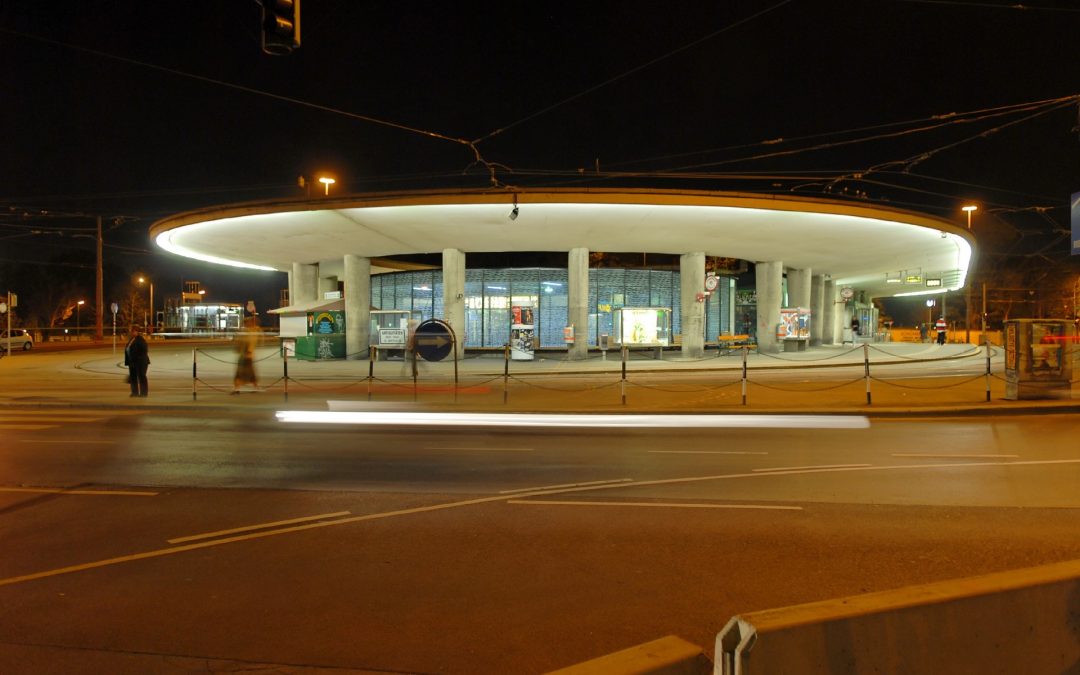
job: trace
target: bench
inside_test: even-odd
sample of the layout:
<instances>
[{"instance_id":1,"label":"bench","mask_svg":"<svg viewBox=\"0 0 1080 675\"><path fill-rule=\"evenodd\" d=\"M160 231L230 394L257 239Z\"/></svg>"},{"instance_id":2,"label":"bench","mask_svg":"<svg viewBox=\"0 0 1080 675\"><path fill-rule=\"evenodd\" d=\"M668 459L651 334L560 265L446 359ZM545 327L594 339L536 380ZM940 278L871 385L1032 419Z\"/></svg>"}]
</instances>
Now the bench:
<instances>
[{"instance_id":1,"label":"bench","mask_svg":"<svg viewBox=\"0 0 1080 675\"><path fill-rule=\"evenodd\" d=\"M749 335L726 335L719 335L717 339L718 345L718 356L732 354L745 347L752 347L756 346L756 341Z\"/></svg>"}]
</instances>

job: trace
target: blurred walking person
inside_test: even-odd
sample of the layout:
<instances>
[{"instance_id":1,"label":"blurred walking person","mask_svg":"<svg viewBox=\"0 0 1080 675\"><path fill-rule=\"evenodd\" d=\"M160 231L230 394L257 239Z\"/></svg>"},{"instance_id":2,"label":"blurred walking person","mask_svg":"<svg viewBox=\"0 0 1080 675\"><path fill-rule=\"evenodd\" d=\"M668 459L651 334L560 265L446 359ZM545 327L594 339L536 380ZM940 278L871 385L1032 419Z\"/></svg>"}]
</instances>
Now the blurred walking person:
<instances>
[{"instance_id":1,"label":"blurred walking person","mask_svg":"<svg viewBox=\"0 0 1080 675\"><path fill-rule=\"evenodd\" d=\"M234 385L233 394L238 394L242 390L257 391L257 378L254 367L255 350L258 339L253 327L238 337L235 342L237 353L237 365L234 377Z\"/></svg>"},{"instance_id":2,"label":"blurred walking person","mask_svg":"<svg viewBox=\"0 0 1080 675\"><path fill-rule=\"evenodd\" d=\"M146 397L148 393L148 383L147 372L150 361L148 354L148 345L142 334L139 326L131 325L130 330L130 338L125 346L124 353L125 358L124 363L128 368L128 381L130 385L130 397Z\"/></svg>"}]
</instances>

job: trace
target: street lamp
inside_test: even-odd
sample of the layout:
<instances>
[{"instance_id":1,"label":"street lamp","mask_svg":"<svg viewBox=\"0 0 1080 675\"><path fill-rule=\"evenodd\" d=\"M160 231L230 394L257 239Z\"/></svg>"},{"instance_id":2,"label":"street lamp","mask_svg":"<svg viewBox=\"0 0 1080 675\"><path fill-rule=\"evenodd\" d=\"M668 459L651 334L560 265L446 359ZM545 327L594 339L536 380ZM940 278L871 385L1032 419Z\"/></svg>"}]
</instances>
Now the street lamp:
<instances>
[{"instance_id":1,"label":"street lamp","mask_svg":"<svg viewBox=\"0 0 1080 675\"><path fill-rule=\"evenodd\" d=\"M149 309L151 320L155 319L154 318L153 284L153 283L141 275L137 280L139 284L149 283ZM146 329L147 323L146 316L144 313L144 330Z\"/></svg>"},{"instance_id":2,"label":"street lamp","mask_svg":"<svg viewBox=\"0 0 1080 675\"><path fill-rule=\"evenodd\" d=\"M970 231L971 227L972 221L971 222L973 212L977 211L978 207L975 205L966 205L962 207L962 210L966 212L967 216L967 227Z\"/></svg>"},{"instance_id":3,"label":"street lamp","mask_svg":"<svg viewBox=\"0 0 1080 675\"><path fill-rule=\"evenodd\" d=\"M76 340L79 340L81 335L81 307L85 304L85 300L80 300L76 302L77 312L77 325Z\"/></svg>"},{"instance_id":4,"label":"street lamp","mask_svg":"<svg viewBox=\"0 0 1080 675\"><path fill-rule=\"evenodd\" d=\"M336 180L334 178L326 176L318 177L318 182L324 184L324 194L328 197L330 185L335 184Z\"/></svg>"}]
</instances>

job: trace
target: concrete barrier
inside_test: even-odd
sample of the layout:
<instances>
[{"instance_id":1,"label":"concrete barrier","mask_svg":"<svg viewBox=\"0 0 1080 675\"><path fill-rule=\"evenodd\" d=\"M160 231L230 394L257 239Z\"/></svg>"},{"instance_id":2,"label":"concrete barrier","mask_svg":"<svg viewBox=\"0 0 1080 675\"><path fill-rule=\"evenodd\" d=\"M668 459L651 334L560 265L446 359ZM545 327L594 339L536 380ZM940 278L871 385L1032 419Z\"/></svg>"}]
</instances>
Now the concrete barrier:
<instances>
[{"instance_id":1,"label":"concrete barrier","mask_svg":"<svg viewBox=\"0 0 1080 675\"><path fill-rule=\"evenodd\" d=\"M868 673L885 674L1027 673L1080 675L1080 560L750 613L733 617L715 639L715 675L784 675Z\"/></svg>"},{"instance_id":2,"label":"concrete barrier","mask_svg":"<svg viewBox=\"0 0 1080 675\"><path fill-rule=\"evenodd\" d=\"M712 664L704 654L701 647L676 636L668 636L549 673L548 675L708 675L712 670Z\"/></svg>"}]
</instances>

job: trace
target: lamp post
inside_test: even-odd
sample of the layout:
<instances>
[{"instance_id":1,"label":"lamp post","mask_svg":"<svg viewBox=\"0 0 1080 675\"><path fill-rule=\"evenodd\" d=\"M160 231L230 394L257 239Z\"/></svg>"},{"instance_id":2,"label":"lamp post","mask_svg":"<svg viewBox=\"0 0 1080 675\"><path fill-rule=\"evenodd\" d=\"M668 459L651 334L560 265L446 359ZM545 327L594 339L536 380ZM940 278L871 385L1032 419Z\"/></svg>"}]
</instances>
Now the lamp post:
<instances>
[{"instance_id":1,"label":"lamp post","mask_svg":"<svg viewBox=\"0 0 1080 675\"><path fill-rule=\"evenodd\" d=\"M936 304L936 300L932 299L926 299L925 303L928 309L928 330L932 327L934 323L932 313L933 315L933 308Z\"/></svg>"},{"instance_id":2,"label":"lamp post","mask_svg":"<svg viewBox=\"0 0 1080 675\"><path fill-rule=\"evenodd\" d=\"M334 178L326 176L318 177L318 181L324 185L324 195L328 197L330 185L337 183Z\"/></svg>"},{"instance_id":3,"label":"lamp post","mask_svg":"<svg viewBox=\"0 0 1080 675\"><path fill-rule=\"evenodd\" d=\"M970 282L966 282L965 322L966 336L966 342L970 344L970 320L972 300L972 287ZM977 205L969 204L962 207L967 216L967 228L970 232L972 225L972 214L979 209ZM982 333L985 334L985 310L982 319Z\"/></svg>"},{"instance_id":4,"label":"lamp post","mask_svg":"<svg viewBox=\"0 0 1080 675\"><path fill-rule=\"evenodd\" d=\"M76 340L79 340L81 336L81 307L85 304L85 300L80 300L76 302L77 314L77 323Z\"/></svg>"},{"instance_id":5,"label":"lamp post","mask_svg":"<svg viewBox=\"0 0 1080 675\"><path fill-rule=\"evenodd\" d=\"M142 284L147 282L149 286L149 312L152 322L154 318L153 283L142 276L138 277L138 283ZM147 323L146 316L144 313L144 330L146 329Z\"/></svg>"}]
</instances>

